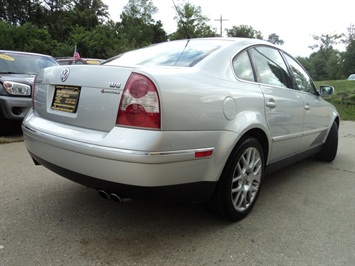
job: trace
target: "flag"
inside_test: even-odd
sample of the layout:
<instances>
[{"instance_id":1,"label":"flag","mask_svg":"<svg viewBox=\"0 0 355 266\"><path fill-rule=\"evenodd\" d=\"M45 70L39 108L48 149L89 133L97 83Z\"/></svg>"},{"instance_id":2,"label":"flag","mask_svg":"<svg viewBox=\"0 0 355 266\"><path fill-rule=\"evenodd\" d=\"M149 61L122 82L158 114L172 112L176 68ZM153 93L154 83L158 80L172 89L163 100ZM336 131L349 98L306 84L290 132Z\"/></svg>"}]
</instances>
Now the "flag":
<instances>
[{"instance_id":1,"label":"flag","mask_svg":"<svg viewBox=\"0 0 355 266\"><path fill-rule=\"evenodd\" d=\"M74 50L73 59L74 64L75 62L75 61L80 59L80 55L77 51L77 46L75 46Z\"/></svg>"}]
</instances>

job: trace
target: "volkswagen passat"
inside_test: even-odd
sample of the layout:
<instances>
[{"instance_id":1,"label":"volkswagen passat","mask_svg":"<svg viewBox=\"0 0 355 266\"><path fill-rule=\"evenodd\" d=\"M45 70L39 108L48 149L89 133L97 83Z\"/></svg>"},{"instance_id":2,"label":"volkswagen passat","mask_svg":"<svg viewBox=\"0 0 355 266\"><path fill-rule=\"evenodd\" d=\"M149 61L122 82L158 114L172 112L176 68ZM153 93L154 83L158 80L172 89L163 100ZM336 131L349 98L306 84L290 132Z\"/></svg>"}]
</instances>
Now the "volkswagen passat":
<instances>
[{"instance_id":1,"label":"volkswagen passat","mask_svg":"<svg viewBox=\"0 0 355 266\"><path fill-rule=\"evenodd\" d=\"M335 108L321 97L322 92L332 93L333 88L325 86L318 91L304 68L290 55L279 48L261 40L232 38L214 38L172 41L121 54L99 66L63 66L44 69L36 76L32 110L28 114L22 124L26 146L34 161L67 178L91 188L97 189L105 198L137 198L152 197L181 199L207 203L210 208L229 220L236 221L246 216L255 205L265 174L312 155L323 161L331 162L337 154L339 116Z\"/></svg>"}]
</instances>

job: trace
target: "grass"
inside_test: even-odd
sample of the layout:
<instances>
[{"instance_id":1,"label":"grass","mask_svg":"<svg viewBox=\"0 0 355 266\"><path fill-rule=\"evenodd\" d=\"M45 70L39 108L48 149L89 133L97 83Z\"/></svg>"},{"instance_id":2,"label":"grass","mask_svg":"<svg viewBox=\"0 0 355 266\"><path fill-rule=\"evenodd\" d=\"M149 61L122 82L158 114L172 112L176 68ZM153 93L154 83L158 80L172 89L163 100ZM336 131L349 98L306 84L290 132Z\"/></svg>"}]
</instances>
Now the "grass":
<instances>
[{"instance_id":1,"label":"grass","mask_svg":"<svg viewBox=\"0 0 355 266\"><path fill-rule=\"evenodd\" d=\"M319 81L315 82L316 86L319 88L320 85L329 85L335 87L335 92L333 95L323 98L327 101L333 104L337 109L339 113L342 120L350 120L355 121L355 81L351 80L352 81L346 80L332 80L328 81Z\"/></svg>"}]
</instances>

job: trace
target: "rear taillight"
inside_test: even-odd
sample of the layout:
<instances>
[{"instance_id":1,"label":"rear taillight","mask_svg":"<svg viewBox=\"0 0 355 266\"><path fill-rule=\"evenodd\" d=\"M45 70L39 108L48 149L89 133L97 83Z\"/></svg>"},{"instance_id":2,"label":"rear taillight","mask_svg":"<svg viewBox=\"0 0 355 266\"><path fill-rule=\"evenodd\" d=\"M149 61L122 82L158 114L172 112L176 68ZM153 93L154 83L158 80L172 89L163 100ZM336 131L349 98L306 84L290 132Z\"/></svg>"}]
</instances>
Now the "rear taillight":
<instances>
[{"instance_id":1,"label":"rear taillight","mask_svg":"<svg viewBox=\"0 0 355 266\"><path fill-rule=\"evenodd\" d=\"M158 92L155 85L150 79L143 75L135 73L133 73L129 78L123 92L116 120L116 124L120 125L136 127L160 129L160 106Z\"/></svg>"}]
</instances>

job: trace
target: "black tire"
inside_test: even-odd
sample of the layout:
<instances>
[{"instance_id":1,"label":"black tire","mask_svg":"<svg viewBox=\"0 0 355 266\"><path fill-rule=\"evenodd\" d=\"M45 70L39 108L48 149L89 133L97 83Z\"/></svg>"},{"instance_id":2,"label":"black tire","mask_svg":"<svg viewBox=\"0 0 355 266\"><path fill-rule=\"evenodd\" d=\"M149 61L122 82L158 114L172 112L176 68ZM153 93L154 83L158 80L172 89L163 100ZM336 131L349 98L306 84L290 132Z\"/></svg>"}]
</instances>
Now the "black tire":
<instances>
[{"instance_id":1,"label":"black tire","mask_svg":"<svg viewBox=\"0 0 355 266\"><path fill-rule=\"evenodd\" d=\"M338 127L336 122L334 121L326 140L320 152L317 153L313 156L318 160L326 162L332 162L335 158L337 153L338 145Z\"/></svg>"},{"instance_id":2,"label":"black tire","mask_svg":"<svg viewBox=\"0 0 355 266\"><path fill-rule=\"evenodd\" d=\"M260 192L262 178L263 178L265 166L265 162L263 154L263 150L259 142L255 138L247 137L240 141L240 145L235 148L231 154L225 166L215 191L208 204L209 209L213 212L233 222L238 221L246 217L253 207L254 206Z\"/></svg>"}]
</instances>

